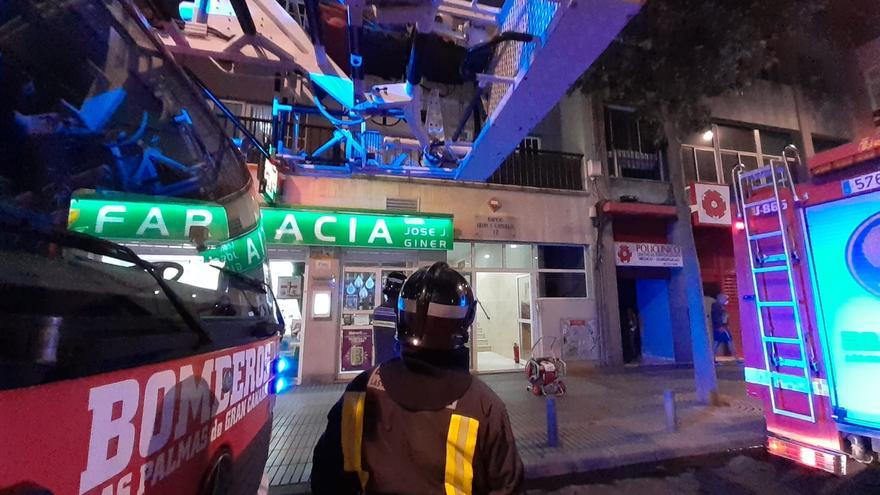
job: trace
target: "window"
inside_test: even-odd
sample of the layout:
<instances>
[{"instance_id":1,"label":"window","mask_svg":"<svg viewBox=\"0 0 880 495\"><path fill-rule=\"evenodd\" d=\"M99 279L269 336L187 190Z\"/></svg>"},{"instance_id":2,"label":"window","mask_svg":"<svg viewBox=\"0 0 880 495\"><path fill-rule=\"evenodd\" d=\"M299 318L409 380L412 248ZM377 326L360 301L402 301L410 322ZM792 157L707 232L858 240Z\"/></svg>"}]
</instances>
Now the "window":
<instances>
[{"instance_id":1,"label":"window","mask_svg":"<svg viewBox=\"0 0 880 495\"><path fill-rule=\"evenodd\" d=\"M474 265L478 268L502 268L502 244L476 243L474 245Z\"/></svg>"},{"instance_id":2,"label":"window","mask_svg":"<svg viewBox=\"0 0 880 495\"><path fill-rule=\"evenodd\" d=\"M536 136L526 136L520 144L520 149L526 151L536 151L542 148L541 138Z\"/></svg>"},{"instance_id":3,"label":"window","mask_svg":"<svg viewBox=\"0 0 880 495\"><path fill-rule=\"evenodd\" d=\"M451 251L449 251L447 255L448 263L454 269L459 270L471 267L471 242L455 242Z\"/></svg>"},{"instance_id":4,"label":"window","mask_svg":"<svg viewBox=\"0 0 880 495\"><path fill-rule=\"evenodd\" d=\"M659 127L640 119L636 113L625 109L608 107L606 111L606 134L609 164L612 174L623 177L656 180L665 180L660 151L658 144Z\"/></svg>"},{"instance_id":5,"label":"window","mask_svg":"<svg viewBox=\"0 0 880 495\"><path fill-rule=\"evenodd\" d=\"M728 150L733 150L751 152L757 152L754 131L751 129L725 126L717 126L719 136L720 148Z\"/></svg>"},{"instance_id":6,"label":"window","mask_svg":"<svg viewBox=\"0 0 880 495\"><path fill-rule=\"evenodd\" d=\"M506 244L504 247L504 264L505 268L520 269L530 270L532 267L532 253L531 246L527 244Z\"/></svg>"},{"instance_id":7,"label":"window","mask_svg":"<svg viewBox=\"0 0 880 495\"><path fill-rule=\"evenodd\" d=\"M699 182L718 182L717 170L716 166L714 150L710 150L696 149L696 155L698 176Z\"/></svg>"},{"instance_id":8,"label":"window","mask_svg":"<svg viewBox=\"0 0 880 495\"><path fill-rule=\"evenodd\" d=\"M587 298L587 285L585 265L585 252L583 246L566 246L542 245L538 248L538 296L545 298Z\"/></svg>"},{"instance_id":9,"label":"window","mask_svg":"<svg viewBox=\"0 0 880 495\"><path fill-rule=\"evenodd\" d=\"M539 269L584 269L584 254L583 247L579 246L564 246L544 245L539 247Z\"/></svg>"},{"instance_id":10,"label":"window","mask_svg":"<svg viewBox=\"0 0 880 495\"><path fill-rule=\"evenodd\" d=\"M682 146L681 151L681 156L683 171L685 182L687 184L697 181L696 166L695 151L693 147L687 146Z\"/></svg>"},{"instance_id":11,"label":"window","mask_svg":"<svg viewBox=\"0 0 880 495\"><path fill-rule=\"evenodd\" d=\"M781 155L785 147L794 142L790 134L768 131L760 131L761 144L762 148L762 154L767 155Z\"/></svg>"},{"instance_id":12,"label":"window","mask_svg":"<svg viewBox=\"0 0 880 495\"><path fill-rule=\"evenodd\" d=\"M812 139L815 153L820 153L837 147L842 145L847 144L848 141L842 139L821 137L813 134Z\"/></svg>"}]
</instances>

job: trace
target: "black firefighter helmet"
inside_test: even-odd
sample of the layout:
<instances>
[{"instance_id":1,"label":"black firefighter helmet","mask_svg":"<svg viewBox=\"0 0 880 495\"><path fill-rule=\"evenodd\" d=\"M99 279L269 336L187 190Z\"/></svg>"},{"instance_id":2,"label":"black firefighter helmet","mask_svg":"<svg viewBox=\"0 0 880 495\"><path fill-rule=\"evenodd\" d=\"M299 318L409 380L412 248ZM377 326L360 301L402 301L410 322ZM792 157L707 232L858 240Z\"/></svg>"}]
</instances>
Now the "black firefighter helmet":
<instances>
[{"instance_id":1,"label":"black firefighter helmet","mask_svg":"<svg viewBox=\"0 0 880 495\"><path fill-rule=\"evenodd\" d=\"M468 330L475 317L476 303L472 290L464 277L444 262L438 262L430 267L420 269L407 278L401 290L397 311L398 315L397 338L404 347L425 350L448 351L462 348L468 342Z\"/></svg>"}]
</instances>

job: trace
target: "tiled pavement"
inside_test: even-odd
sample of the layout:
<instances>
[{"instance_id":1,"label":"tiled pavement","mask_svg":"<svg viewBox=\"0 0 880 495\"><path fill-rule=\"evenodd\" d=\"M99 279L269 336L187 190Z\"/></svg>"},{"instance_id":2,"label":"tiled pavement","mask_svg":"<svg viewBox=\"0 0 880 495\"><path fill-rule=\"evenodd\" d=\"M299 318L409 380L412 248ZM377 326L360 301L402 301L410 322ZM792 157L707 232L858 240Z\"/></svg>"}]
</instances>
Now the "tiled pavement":
<instances>
[{"instance_id":1,"label":"tiled pavement","mask_svg":"<svg viewBox=\"0 0 880 495\"><path fill-rule=\"evenodd\" d=\"M643 368L612 373L598 371L582 376L569 376L566 381L568 395L557 400L560 448L546 448L546 401L527 393L524 378L520 373L481 376L506 403L519 449L529 478L552 476L578 471L587 471L747 447L762 444L764 436L763 418L757 404L746 398L741 368L731 365L719 368L719 390L731 402L728 407L707 408L696 404L691 369ZM342 393L343 385L303 386L277 398L272 442L267 471L273 494L304 492L309 478L312 449L324 428L326 413ZM680 428L676 433L666 433L662 394L665 389L675 390Z\"/></svg>"}]
</instances>

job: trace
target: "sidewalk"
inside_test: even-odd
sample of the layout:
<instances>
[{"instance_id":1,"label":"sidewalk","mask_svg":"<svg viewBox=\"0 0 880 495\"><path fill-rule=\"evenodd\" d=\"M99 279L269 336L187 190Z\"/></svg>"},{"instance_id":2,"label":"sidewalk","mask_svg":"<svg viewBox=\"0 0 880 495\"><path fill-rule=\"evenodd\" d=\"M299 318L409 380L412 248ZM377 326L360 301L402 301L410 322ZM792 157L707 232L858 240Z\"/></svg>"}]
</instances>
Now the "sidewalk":
<instances>
[{"instance_id":1,"label":"sidewalk","mask_svg":"<svg viewBox=\"0 0 880 495\"><path fill-rule=\"evenodd\" d=\"M526 468L526 478L540 478L749 447L763 444L765 438L763 417L758 405L746 397L741 368L733 364L719 367L719 390L732 404L726 407L708 408L698 405L695 400L692 369L663 369L641 368L612 373L597 371L587 376L570 376L566 381L568 395L557 400L560 448L546 448L545 401L528 393L522 373L487 375L480 376L507 404L519 450ZM277 399L270 455L266 470L274 494L307 492L312 450L324 428L326 413L343 391L343 385L304 386ZM680 429L674 433L666 433L662 394L668 388L675 391Z\"/></svg>"}]
</instances>

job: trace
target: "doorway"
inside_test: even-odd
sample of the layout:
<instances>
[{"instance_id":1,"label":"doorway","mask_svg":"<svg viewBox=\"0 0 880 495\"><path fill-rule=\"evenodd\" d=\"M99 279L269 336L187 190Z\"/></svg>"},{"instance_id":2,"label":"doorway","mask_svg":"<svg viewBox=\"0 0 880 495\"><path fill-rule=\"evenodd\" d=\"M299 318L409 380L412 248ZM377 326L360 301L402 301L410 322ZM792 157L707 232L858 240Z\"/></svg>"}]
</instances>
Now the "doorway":
<instances>
[{"instance_id":1,"label":"doorway","mask_svg":"<svg viewBox=\"0 0 880 495\"><path fill-rule=\"evenodd\" d=\"M640 322L636 280L627 278L618 278L617 282L621 337L624 363L628 364L638 362L641 357L641 326Z\"/></svg>"},{"instance_id":2,"label":"doorway","mask_svg":"<svg viewBox=\"0 0 880 495\"><path fill-rule=\"evenodd\" d=\"M280 349L281 353L289 357L293 368L292 373L296 378L296 383L300 383L302 366L301 359L303 355L304 335L304 326L303 311L305 300L306 263L302 257L302 260L273 260L269 262L272 286L275 297L284 322L284 331Z\"/></svg>"},{"instance_id":3,"label":"doorway","mask_svg":"<svg viewBox=\"0 0 880 495\"><path fill-rule=\"evenodd\" d=\"M480 372L522 369L525 365L521 357L524 346L531 347L532 333L532 318L531 275L527 273L505 272L475 272L474 277L474 286L478 303L477 312L472 331L476 362L475 369Z\"/></svg>"}]
</instances>

